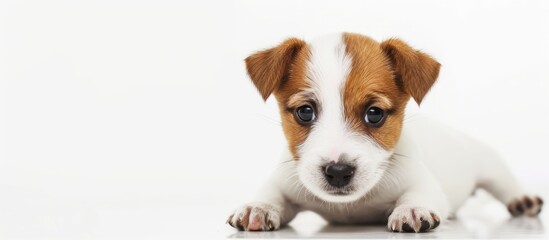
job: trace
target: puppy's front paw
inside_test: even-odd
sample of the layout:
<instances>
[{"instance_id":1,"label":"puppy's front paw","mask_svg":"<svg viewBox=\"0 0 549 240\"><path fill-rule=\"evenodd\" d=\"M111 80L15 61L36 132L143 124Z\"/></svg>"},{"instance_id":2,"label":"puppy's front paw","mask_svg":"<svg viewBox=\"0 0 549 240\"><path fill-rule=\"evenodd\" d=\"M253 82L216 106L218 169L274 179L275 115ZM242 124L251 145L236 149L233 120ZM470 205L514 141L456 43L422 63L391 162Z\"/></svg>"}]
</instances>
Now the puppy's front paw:
<instances>
[{"instance_id":1,"label":"puppy's front paw","mask_svg":"<svg viewBox=\"0 0 549 240\"><path fill-rule=\"evenodd\" d=\"M404 206L400 206L394 209L388 220L388 227L390 231L397 232L426 232L430 230L435 229L440 223L440 219L436 213L427 209L422 207Z\"/></svg>"},{"instance_id":2,"label":"puppy's front paw","mask_svg":"<svg viewBox=\"0 0 549 240\"><path fill-rule=\"evenodd\" d=\"M263 203L253 203L243 206L238 209L227 219L227 223L233 227L240 230L253 231L270 231L279 229L280 225L280 210L276 207L269 204Z\"/></svg>"},{"instance_id":3,"label":"puppy's front paw","mask_svg":"<svg viewBox=\"0 0 549 240\"><path fill-rule=\"evenodd\" d=\"M529 216L536 216L540 213L542 209L543 203L542 199L536 196L523 196L521 197L516 199L510 202L507 206L508 210L511 214L511 215L515 217L524 215Z\"/></svg>"}]
</instances>

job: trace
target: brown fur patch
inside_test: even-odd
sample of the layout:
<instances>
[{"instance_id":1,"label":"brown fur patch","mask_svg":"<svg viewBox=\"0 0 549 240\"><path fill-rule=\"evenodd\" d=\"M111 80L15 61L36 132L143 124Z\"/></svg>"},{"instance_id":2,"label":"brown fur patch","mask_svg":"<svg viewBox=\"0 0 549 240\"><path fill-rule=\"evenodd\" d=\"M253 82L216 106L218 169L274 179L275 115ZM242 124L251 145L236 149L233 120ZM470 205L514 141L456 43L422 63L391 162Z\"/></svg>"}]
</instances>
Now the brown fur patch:
<instances>
[{"instance_id":1,"label":"brown fur patch","mask_svg":"<svg viewBox=\"0 0 549 240\"><path fill-rule=\"evenodd\" d=\"M412 49L402 41L394 39L379 43L365 36L355 34L345 33L343 37L346 44L346 53L352 57L352 67L343 90L344 116L353 130L369 135L382 147L386 149L394 148L400 136L406 103L411 95L419 104L438 76L440 64L425 54ZM310 87L306 80L307 63L311 53L306 43L298 39L292 38L285 41L276 47L262 51L252 55L245 60L248 72L252 81L265 100L273 93L278 101L284 133L288 142L290 151L295 159L299 159L297 148L308 136L311 127L297 123L294 113L299 106L316 102L313 94L306 92ZM384 124L379 127L372 127L367 125L364 120L364 115L367 108L374 106L384 110L386 115ZM318 114L319 107L312 104Z\"/></svg>"},{"instance_id":2,"label":"brown fur patch","mask_svg":"<svg viewBox=\"0 0 549 240\"><path fill-rule=\"evenodd\" d=\"M380 46L390 59L394 69L396 78L395 79L401 88L411 96L419 104L421 103L424 97L430 89L438 77L440 67L439 63L428 55L419 51L415 50L399 39L389 39L389 40L382 42Z\"/></svg>"},{"instance_id":3,"label":"brown fur patch","mask_svg":"<svg viewBox=\"0 0 549 240\"><path fill-rule=\"evenodd\" d=\"M351 128L356 131L364 133L372 137L381 146L386 149L392 149L396 144L400 135L404 113L404 109L409 96L402 91L395 80L390 60L380 47L380 44L368 37L356 34L345 33L344 38L346 45L346 51L352 58L352 67L345 85L343 95L345 116ZM385 111L386 117L384 124L377 128L366 125L364 118L365 111L371 106L379 107Z\"/></svg>"},{"instance_id":4,"label":"brown fur patch","mask_svg":"<svg viewBox=\"0 0 549 240\"><path fill-rule=\"evenodd\" d=\"M279 90L275 94L278 101L283 130L288 143L289 148L295 160L299 159L298 149L297 148L307 137L311 127L302 125L295 120L295 112L296 108L309 103L314 102L313 96L311 94L304 92L306 90L310 88L309 84L306 80L306 72L308 59L310 54L309 49L305 46L296 56L292 65L290 73L286 82L280 86Z\"/></svg>"},{"instance_id":5,"label":"brown fur patch","mask_svg":"<svg viewBox=\"0 0 549 240\"><path fill-rule=\"evenodd\" d=\"M287 80L288 76L291 72L291 67L297 54L306 44L304 41L294 38L289 38L276 47L264 50L256 53L246 58L245 60L248 73L252 81L265 101L273 92L276 92L277 88Z\"/></svg>"},{"instance_id":6,"label":"brown fur patch","mask_svg":"<svg viewBox=\"0 0 549 240\"><path fill-rule=\"evenodd\" d=\"M293 155L294 159L298 159L297 146L305 140L309 132L309 126L303 126L296 121L294 114L296 108L306 103L310 100L308 95L302 91L309 88L305 80L305 74L307 61L309 57L309 51L307 46L303 40L292 38L285 41L276 47L253 54L246 59L247 70L252 81L265 100L273 93L278 101L284 133L286 137L290 150Z\"/></svg>"}]
</instances>

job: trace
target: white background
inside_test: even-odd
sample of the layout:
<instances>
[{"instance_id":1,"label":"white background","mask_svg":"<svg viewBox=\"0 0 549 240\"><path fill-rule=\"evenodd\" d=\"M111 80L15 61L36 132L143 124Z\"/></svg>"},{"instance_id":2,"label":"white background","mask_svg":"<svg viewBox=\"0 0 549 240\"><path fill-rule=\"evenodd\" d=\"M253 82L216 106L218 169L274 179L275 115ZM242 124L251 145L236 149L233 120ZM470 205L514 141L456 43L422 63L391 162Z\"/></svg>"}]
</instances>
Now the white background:
<instances>
[{"instance_id":1,"label":"white background","mask_svg":"<svg viewBox=\"0 0 549 240\"><path fill-rule=\"evenodd\" d=\"M243 59L254 51L273 46L290 36L309 40L321 34L345 31L365 34L379 40L395 36L432 55L443 65L438 82L422 105L420 111L482 139L500 150L523 183L535 191L548 183L549 95L549 5L542 1L219 1L109 1L1 1L0 6L0 236L15 238L31 237L104 238L171 236L183 236L197 225L219 229L231 209L251 198L258 187L276 165L284 142L274 98L264 104L245 73Z\"/></svg>"}]
</instances>

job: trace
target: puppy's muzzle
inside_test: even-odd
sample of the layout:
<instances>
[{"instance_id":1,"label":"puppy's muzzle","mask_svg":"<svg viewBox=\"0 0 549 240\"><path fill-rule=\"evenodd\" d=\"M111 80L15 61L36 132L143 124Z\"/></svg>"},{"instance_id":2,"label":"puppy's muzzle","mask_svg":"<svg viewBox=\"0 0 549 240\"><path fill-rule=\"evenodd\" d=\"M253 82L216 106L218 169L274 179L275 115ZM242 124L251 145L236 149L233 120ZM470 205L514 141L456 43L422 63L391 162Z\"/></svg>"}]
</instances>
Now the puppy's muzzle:
<instances>
[{"instance_id":1,"label":"puppy's muzzle","mask_svg":"<svg viewBox=\"0 0 549 240\"><path fill-rule=\"evenodd\" d=\"M342 163L333 163L324 167L324 174L327 181L330 185L337 188L341 188L349 184L352 179L356 168L348 164Z\"/></svg>"}]
</instances>

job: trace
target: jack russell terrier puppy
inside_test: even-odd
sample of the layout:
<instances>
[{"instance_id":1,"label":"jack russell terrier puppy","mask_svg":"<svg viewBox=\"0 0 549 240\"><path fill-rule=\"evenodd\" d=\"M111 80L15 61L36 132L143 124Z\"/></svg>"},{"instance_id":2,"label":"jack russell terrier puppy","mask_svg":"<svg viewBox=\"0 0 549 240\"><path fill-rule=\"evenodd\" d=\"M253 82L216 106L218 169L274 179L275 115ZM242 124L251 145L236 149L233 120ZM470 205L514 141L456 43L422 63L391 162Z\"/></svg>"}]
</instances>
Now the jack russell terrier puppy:
<instances>
[{"instance_id":1,"label":"jack russell terrier puppy","mask_svg":"<svg viewBox=\"0 0 549 240\"><path fill-rule=\"evenodd\" d=\"M308 210L316 212L330 223L351 224L386 223L389 230L397 232L425 232L434 229L451 214L478 188L484 189L506 205L512 216L536 216L541 210L543 202L539 197L524 194L523 190L506 167L498 154L485 145L465 135L424 119L403 122L407 102L411 97L419 105L436 80L439 72L440 64L428 55L412 48L400 39L390 39L380 43L363 35L345 33L323 36L309 43L292 37L273 48L258 52L245 59L248 74L265 101L272 93L278 102L284 133L288 143L288 153L255 202L247 204L237 209L227 220L230 225L241 230L275 230L291 221L299 211Z\"/></svg>"}]
</instances>

